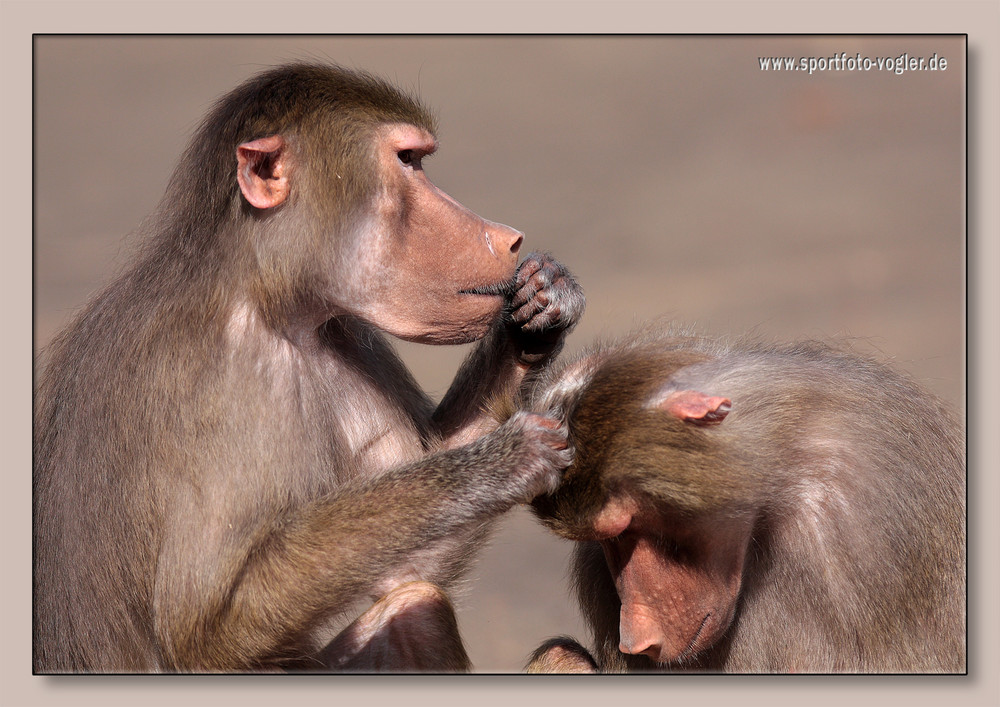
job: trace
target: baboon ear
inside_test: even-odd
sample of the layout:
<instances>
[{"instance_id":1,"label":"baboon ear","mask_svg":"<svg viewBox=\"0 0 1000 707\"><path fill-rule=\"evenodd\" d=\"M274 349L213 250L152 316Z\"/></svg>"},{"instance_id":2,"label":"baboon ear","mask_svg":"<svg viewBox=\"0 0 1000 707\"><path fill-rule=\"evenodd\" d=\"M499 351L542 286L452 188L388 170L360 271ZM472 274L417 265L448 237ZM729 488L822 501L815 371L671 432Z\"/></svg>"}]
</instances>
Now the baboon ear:
<instances>
[{"instance_id":1,"label":"baboon ear","mask_svg":"<svg viewBox=\"0 0 1000 707\"><path fill-rule=\"evenodd\" d=\"M654 406L682 420L700 425L712 425L721 423L731 409L731 399L719 396L710 396L698 391L688 390L671 392Z\"/></svg>"},{"instance_id":2,"label":"baboon ear","mask_svg":"<svg viewBox=\"0 0 1000 707\"><path fill-rule=\"evenodd\" d=\"M259 209L268 209L279 205L285 201L289 192L287 143L279 134L240 144L237 149L238 168L237 177L242 194L251 205Z\"/></svg>"}]
</instances>

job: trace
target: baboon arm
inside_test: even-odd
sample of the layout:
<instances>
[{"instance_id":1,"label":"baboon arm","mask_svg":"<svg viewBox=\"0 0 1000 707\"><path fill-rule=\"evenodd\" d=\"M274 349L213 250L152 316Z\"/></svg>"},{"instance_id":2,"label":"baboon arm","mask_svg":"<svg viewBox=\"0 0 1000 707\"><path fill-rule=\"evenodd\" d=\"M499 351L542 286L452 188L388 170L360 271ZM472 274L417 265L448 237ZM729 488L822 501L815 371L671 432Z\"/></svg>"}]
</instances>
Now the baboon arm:
<instances>
[{"instance_id":1,"label":"baboon arm","mask_svg":"<svg viewBox=\"0 0 1000 707\"><path fill-rule=\"evenodd\" d=\"M474 440L496 428L499 422L489 406L493 402L512 400L516 395L532 366L519 361L503 321L499 322L464 361L450 388L433 414L432 423L439 434L444 438L446 447L453 448Z\"/></svg>"},{"instance_id":2,"label":"baboon arm","mask_svg":"<svg viewBox=\"0 0 1000 707\"><path fill-rule=\"evenodd\" d=\"M490 474L500 478L500 465L509 461L470 464L469 453L484 455L484 451L465 448L436 454L370 482L346 486L334 495L304 507L272 523L245 546L227 548L227 536L212 546L200 546L195 561L182 550L192 542L190 535L176 540L177 550L161 560L157 575L157 630L165 667L175 670L258 670L302 658L311 630L361 597L380 597L407 580L424 579L425 569L458 564L462 538L475 531L486 517L514 504L518 490L506 494L494 488L477 496L471 482L472 468L487 487ZM197 534L200 521L194 518L188 527Z\"/></svg>"},{"instance_id":3,"label":"baboon arm","mask_svg":"<svg viewBox=\"0 0 1000 707\"><path fill-rule=\"evenodd\" d=\"M534 373L545 367L561 350L567 333L575 327L585 308L585 294L567 269L546 253L533 253L528 255L518 268L503 315L464 363L449 390L433 415L432 423L449 448L466 443L496 427L497 409L518 400L519 394Z\"/></svg>"}]
</instances>

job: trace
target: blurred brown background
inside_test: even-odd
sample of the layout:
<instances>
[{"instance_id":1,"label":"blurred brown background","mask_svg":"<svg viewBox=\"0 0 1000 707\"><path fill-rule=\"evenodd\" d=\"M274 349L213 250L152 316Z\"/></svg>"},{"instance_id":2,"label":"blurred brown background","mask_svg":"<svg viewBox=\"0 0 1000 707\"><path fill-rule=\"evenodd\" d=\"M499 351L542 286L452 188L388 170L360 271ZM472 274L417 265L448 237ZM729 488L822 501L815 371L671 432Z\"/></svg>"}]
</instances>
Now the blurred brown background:
<instances>
[{"instance_id":1,"label":"blurred brown background","mask_svg":"<svg viewBox=\"0 0 1000 707\"><path fill-rule=\"evenodd\" d=\"M965 41L963 37L140 37L39 37L35 39L34 303L36 352L126 260L132 243L127 236L154 207L189 136L214 100L250 74L289 59L320 59L374 71L419 94L440 116L441 151L426 166L434 182L483 216L524 230L527 248L550 250L572 268L587 291L589 310L568 344L570 354L598 336L617 335L660 315L721 335L752 330L779 339L850 337L861 350L880 352L958 408L965 404ZM562 632L586 637L564 581L569 544L550 536L522 510L508 516L459 595L460 623L479 671L516 671L540 640ZM844 53L851 57L939 56L948 59L946 71L894 73L884 71L762 72L758 56L827 57ZM431 395L442 395L467 349L399 345L405 359Z\"/></svg>"}]
</instances>

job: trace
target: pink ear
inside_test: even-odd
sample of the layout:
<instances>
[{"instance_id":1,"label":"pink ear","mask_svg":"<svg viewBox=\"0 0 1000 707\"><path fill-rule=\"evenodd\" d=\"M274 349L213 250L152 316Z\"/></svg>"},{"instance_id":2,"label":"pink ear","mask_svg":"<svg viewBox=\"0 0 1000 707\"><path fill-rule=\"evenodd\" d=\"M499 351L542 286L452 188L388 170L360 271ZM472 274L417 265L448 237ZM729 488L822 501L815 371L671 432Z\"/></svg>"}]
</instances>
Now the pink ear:
<instances>
[{"instance_id":1,"label":"pink ear","mask_svg":"<svg viewBox=\"0 0 1000 707\"><path fill-rule=\"evenodd\" d=\"M701 425L711 425L721 423L731 409L731 400L725 397L709 396L698 391L686 390L672 393L656 406L679 419Z\"/></svg>"},{"instance_id":2,"label":"pink ear","mask_svg":"<svg viewBox=\"0 0 1000 707\"><path fill-rule=\"evenodd\" d=\"M237 149L238 167L237 178L242 194L251 205L260 209L268 209L279 205L285 201L289 192L286 142L279 134L240 144Z\"/></svg>"}]
</instances>

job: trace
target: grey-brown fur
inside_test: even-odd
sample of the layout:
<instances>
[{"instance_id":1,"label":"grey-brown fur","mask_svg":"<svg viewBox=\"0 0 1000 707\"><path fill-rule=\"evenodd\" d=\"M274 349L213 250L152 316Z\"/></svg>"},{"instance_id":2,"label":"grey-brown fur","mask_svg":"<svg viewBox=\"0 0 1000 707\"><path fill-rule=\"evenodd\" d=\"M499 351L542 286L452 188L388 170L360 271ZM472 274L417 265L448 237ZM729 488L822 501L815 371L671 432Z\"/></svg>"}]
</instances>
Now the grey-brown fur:
<instances>
[{"instance_id":1,"label":"grey-brown fur","mask_svg":"<svg viewBox=\"0 0 1000 707\"><path fill-rule=\"evenodd\" d=\"M535 392L536 409L553 409L567 416L576 457L556 492L536 499L533 506L544 523L559 534L582 541L576 549L573 574L577 595L593 635L594 657L603 672L662 669L737 672L957 672L965 671L965 459L962 426L949 408L885 365L817 342L777 346L750 342L727 343L666 331L599 347L577 361L557 366ZM598 510L623 489L682 524L709 517L717 528L749 521L750 540L735 619L715 646L675 664L658 666L645 656L619 652L619 598L599 543L585 540ZM647 402L664 390L696 389L732 399L731 411L721 424L699 427L649 409Z\"/></svg>"}]
</instances>

